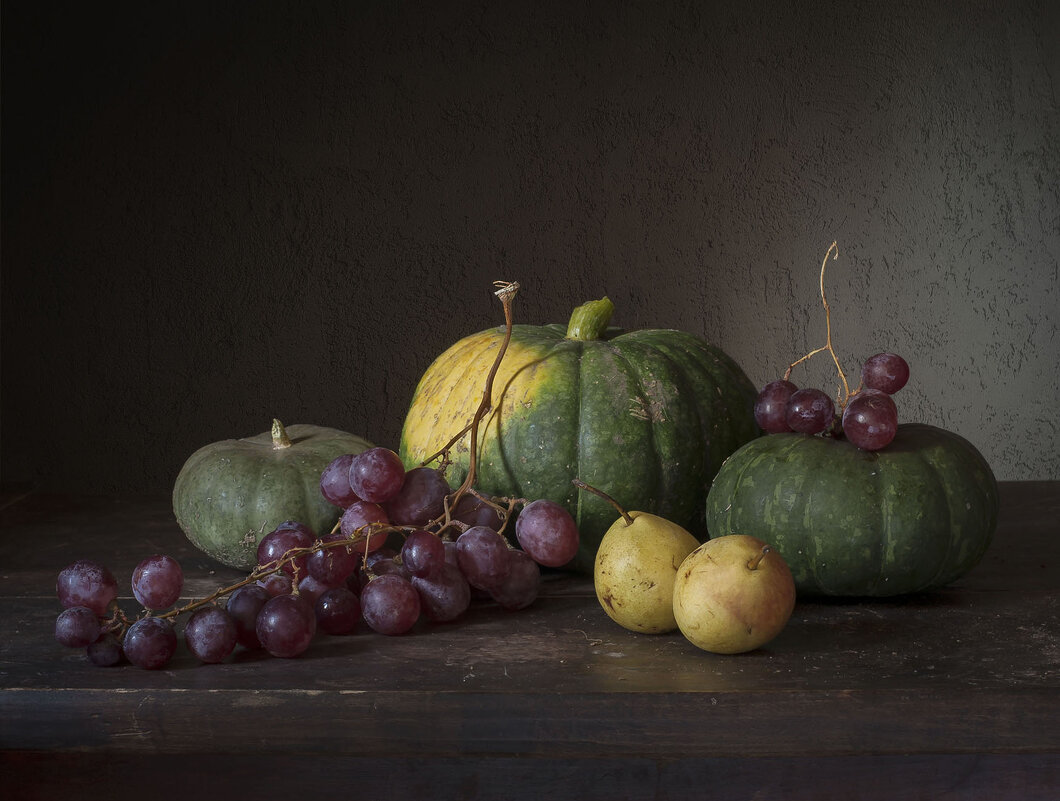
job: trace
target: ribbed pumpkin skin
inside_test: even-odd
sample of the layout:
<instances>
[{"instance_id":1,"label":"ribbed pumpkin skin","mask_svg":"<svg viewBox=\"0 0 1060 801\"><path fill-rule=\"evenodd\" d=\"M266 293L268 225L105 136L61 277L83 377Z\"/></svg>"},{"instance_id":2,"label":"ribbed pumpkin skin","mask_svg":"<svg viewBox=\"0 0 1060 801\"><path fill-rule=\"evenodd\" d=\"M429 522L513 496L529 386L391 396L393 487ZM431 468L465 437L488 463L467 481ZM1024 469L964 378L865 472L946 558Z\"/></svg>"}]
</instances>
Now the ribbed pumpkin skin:
<instances>
[{"instance_id":1,"label":"ribbed pumpkin skin","mask_svg":"<svg viewBox=\"0 0 1060 801\"><path fill-rule=\"evenodd\" d=\"M990 543L996 526L999 505L996 479L984 458L968 441L953 433L925 424L901 424L892 443L877 452L862 451L845 440L792 434L772 434L748 443L731 456L720 469L707 497L706 520L711 538L737 532L755 536L773 545L790 565L799 595L890 596L919 592L950 584L977 564Z\"/></svg>"},{"instance_id":2,"label":"ribbed pumpkin skin","mask_svg":"<svg viewBox=\"0 0 1060 801\"><path fill-rule=\"evenodd\" d=\"M613 507L595 496L578 490L570 483L575 476L613 496L624 508L661 515L701 536L705 535L702 500L723 458L759 432L753 417L754 387L738 365L724 353L691 334L669 330L645 330L625 333L609 328L601 339L566 339L564 326L516 325L494 384L493 407L481 425L475 487L493 495L551 500L566 505L578 523L582 547L568 568L591 573L598 544L617 516ZM399 453L409 468L434 454L471 420L481 399L486 375L503 340L504 328L484 331L461 340L436 359L418 384L403 429ZM448 475L452 486L463 479L468 469L470 438L468 433L451 451L454 464Z\"/></svg>"},{"instance_id":3,"label":"ribbed pumpkin skin","mask_svg":"<svg viewBox=\"0 0 1060 801\"><path fill-rule=\"evenodd\" d=\"M288 448L274 449L271 431L248 438L221 441L204 446L190 456L177 476L173 492L173 509L178 523L191 543L211 557L234 568L249 570L255 566L258 541L283 521L293 520L309 525L317 535L328 533L338 519L341 510L327 502L320 493L319 481L323 470L335 457L348 453L359 453L372 446L362 438L336 429L304 424L287 426L286 431L292 443Z\"/></svg>"}]
</instances>

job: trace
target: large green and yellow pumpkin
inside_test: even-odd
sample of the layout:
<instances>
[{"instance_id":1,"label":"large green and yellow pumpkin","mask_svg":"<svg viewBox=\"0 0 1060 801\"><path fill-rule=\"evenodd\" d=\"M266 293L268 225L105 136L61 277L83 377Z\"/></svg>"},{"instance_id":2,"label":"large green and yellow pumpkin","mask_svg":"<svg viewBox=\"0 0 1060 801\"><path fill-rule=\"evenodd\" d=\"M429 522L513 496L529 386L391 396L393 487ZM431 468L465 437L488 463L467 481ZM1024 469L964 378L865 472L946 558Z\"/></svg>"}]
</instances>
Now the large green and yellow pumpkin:
<instances>
[{"instance_id":1,"label":"large green and yellow pumpkin","mask_svg":"<svg viewBox=\"0 0 1060 801\"><path fill-rule=\"evenodd\" d=\"M357 435L332 428L306 424L285 425L275 419L270 431L246 438L225 440L204 445L187 458L175 481L172 499L175 518L191 543L209 556L231 567L250 571L256 564L258 541L281 523L291 519L309 526L318 536L329 532L342 511L325 500L320 491L320 476L326 466L339 455L361 453L372 445Z\"/></svg>"},{"instance_id":2,"label":"large green and yellow pumpkin","mask_svg":"<svg viewBox=\"0 0 1060 801\"><path fill-rule=\"evenodd\" d=\"M580 552L567 567L591 573L598 544L615 517L614 509L602 499L574 488L575 476L615 498L623 507L666 517L701 537L705 536L702 500L724 458L760 432L753 418L754 386L733 359L695 335L674 330L624 331L608 326L614 307L606 298L577 307L568 325L516 325L494 382L491 410L479 426L475 487L495 496L551 500L565 505L576 519L581 537ZM504 326L465 337L440 355L426 371L414 394L401 436L400 455L409 468L432 456L469 423L481 401L487 374L504 339ZM469 467L470 431L451 450L450 484L462 481Z\"/></svg>"},{"instance_id":3,"label":"large green and yellow pumpkin","mask_svg":"<svg viewBox=\"0 0 1060 801\"><path fill-rule=\"evenodd\" d=\"M791 567L799 595L894 596L938 588L958 579L979 562L990 543L996 526L999 507L997 483L988 463L972 444L957 434L925 424L901 424L892 443L877 451L863 451L844 439L791 433L771 434L747 443L726 460L707 495L706 520L711 538L738 532L758 537L775 547Z\"/></svg>"}]
</instances>

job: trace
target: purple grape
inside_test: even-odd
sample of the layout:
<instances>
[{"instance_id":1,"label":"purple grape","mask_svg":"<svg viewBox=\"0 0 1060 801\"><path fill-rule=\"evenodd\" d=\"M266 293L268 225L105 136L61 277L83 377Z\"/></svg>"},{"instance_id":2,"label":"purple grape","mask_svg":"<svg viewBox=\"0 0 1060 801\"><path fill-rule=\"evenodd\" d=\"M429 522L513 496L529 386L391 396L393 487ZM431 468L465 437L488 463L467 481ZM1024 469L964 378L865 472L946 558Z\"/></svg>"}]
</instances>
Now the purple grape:
<instances>
[{"instance_id":1,"label":"purple grape","mask_svg":"<svg viewBox=\"0 0 1060 801\"><path fill-rule=\"evenodd\" d=\"M333 505L345 509L360 499L350 485L349 478L350 468L354 458L354 454L345 454L336 458L326 466L321 475L320 482L320 489L322 497Z\"/></svg>"},{"instance_id":2,"label":"purple grape","mask_svg":"<svg viewBox=\"0 0 1060 801\"><path fill-rule=\"evenodd\" d=\"M315 540L315 535L306 525L287 523L283 524L264 536L258 545L257 554L257 562L259 566L264 566L282 559L285 554L294 549L310 547ZM296 565L300 576L305 574L307 557L303 555L283 564L282 571L293 577Z\"/></svg>"},{"instance_id":3,"label":"purple grape","mask_svg":"<svg viewBox=\"0 0 1060 801\"><path fill-rule=\"evenodd\" d=\"M363 562L364 567L370 571L374 571L379 564L393 560L398 555L396 551L389 547L383 547L367 554Z\"/></svg>"},{"instance_id":4,"label":"purple grape","mask_svg":"<svg viewBox=\"0 0 1060 801\"><path fill-rule=\"evenodd\" d=\"M282 658L292 658L298 656L307 650L316 632L316 618L313 606L305 599L297 595L281 595L269 599L261 609L256 622L256 634L263 648L271 655Z\"/></svg>"},{"instance_id":5,"label":"purple grape","mask_svg":"<svg viewBox=\"0 0 1060 801\"><path fill-rule=\"evenodd\" d=\"M98 616L93 610L85 606L75 606L66 609L57 617L55 625L55 639L63 646L77 648L85 648L97 640L101 634L101 628Z\"/></svg>"},{"instance_id":6,"label":"purple grape","mask_svg":"<svg viewBox=\"0 0 1060 801\"><path fill-rule=\"evenodd\" d=\"M398 525L417 526L425 526L443 514L445 498L451 490L444 476L439 470L428 467L418 467L408 471L405 475L404 482L398 494L382 504L390 521Z\"/></svg>"},{"instance_id":7,"label":"purple grape","mask_svg":"<svg viewBox=\"0 0 1060 801\"><path fill-rule=\"evenodd\" d=\"M319 597L328 590L332 588L332 585L325 584L319 581L311 575L307 575L299 581L298 592L310 605L314 605Z\"/></svg>"},{"instance_id":8,"label":"purple grape","mask_svg":"<svg viewBox=\"0 0 1060 801\"><path fill-rule=\"evenodd\" d=\"M509 574L503 583L490 591L491 597L501 606L510 610L518 610L527 607L537 598L540 587L540 568L530 555L522 551L512 551L510 555L511 564Z\"/></svg>"},{"instance_id":9,"label":"purple grape","mask_svg":"<svg viewBox=\"0 0 1060 801\"><path fill-rule=\"evenodd\" d=\"M499 531L503 523L501 516L496 509L481 499L471 494L464 494L459 500L456 505L451 511L451 517L470 526L483 526Z\"/></svg>"},{"instance_id":10,"label":"purple grape","mask_svg":"<svg viewBox=\"0 0 1060 801\"><path fill-rule=\"evenodd\" d=\"M819 433L825 430L834 422L835 412L835 405L831 398L821 390L814 388L806 388L794 392L789 399L787 407L787 424L792 431L811 435Z\"/></svg>"},{"instance_id":11,"label":"purple grape","mask_svg":"<svg viewBox=\"0 0 1060 801\"><path fill-rule=\"evenodd\" d=\"M465 577L456 566L443 561L441 566L428 577L412 576L411 583L419 595L422 610L425 617L434 622L446 622L454 620L464 613L470 604L471 596L471 589Z\"/></svg>"},{"instance_id":12,"label":"purple grape","mask_svg":"<svg viewBox=\"0 0 1060 801\"><path fill-rule=\"evenodd\" d=\"M363 550L360 555L354 551L355 546L340 546L325 548L319 548L308 555L306 568L309 575L327 587L337 587L344 583L358 568ZM321 540L325 543L348 539L340 532L325 537Z\"/></svg>"},{"instance_id":13,"label":"purple grape","mask_svg":"<svg viewBox=\"0 0 1060 801\"><path fill-rule=\"evenodd\" d=\"M95 561L84 559L75 562L62 569L57 578L56 593L60 603L64 608L79 606L87 607L100 617L105 616L110 605L117 598L118 586L115 578L107 568Z\"/></svg>"},{"instance_id":14,"label":"purple grape","mask_svg":"<svg viewBox=\"0 0 1060 801\"><path fill-rule=\"evenodd\" d=\"M480 526L467 529L457 540L457 549L458 566L471 586L486 590L497 586L506 578L509 568L509 545L497 531Z\"/></svg>"},{"instance_id":15,"label":"purple grape","mask_svg":"<svg viewBox=\"0 0 1060 801\"><path fill-rule=\"evenodd\" d=\"M362 615L359 597L346 587L336 587L326 591L317 599L314 609L319 629L327 634L336 635L347 634L356 630Z\"/></svg>"},{"instance_id":16,"label":"purple grape","mask_svg":"<svg viewBox=\"0 0 1060 801\"><path fill-rule=\"evenodd\" d=\"M179 563L171 557L164 555L153 555L142 560L133 571L131 584L133 594L137 601L149 610L161 610L169 608L179 599L184 582L183 573Z\"/></svg>"},{"instance_id":17,"label":"purple grape","mask_svg":"<svg viewBox=\"0 0 1060 801\"><path fill-rule=\"evenodd\" d=\"M177 634L168 619L156 617L145 617L132 624L124 636L123 651L125 656L132 664L144 669L159 669L165 666L175 654L177 647Z\"/></svg>"},{"instance_id":18,"label":"purple grape","mask_svg":"<svg viewBox=\"0 0 1060 801\"><path fill-rule=\"evenodd\" d=\"M306 524L296 520L288 519L277 525L274 530L283 530L294 529L299 531L306 535L311 539L315 539L316 535L313 529Z\"/></svg>"},{"instance_id":19,"label":"purple grape","mask_svg":"<svg viewBox=\"0 0 1060 801\"><path fill-rule=\"evenodd\" d=\"M369 561L365 571L360 571L357 587L359 593L373 578L385 575L396 575L406 580L410 580L412 576L405 565L393 556L374 560L370 558L375 554L369 554Z\"/></svg>"},{"instance_id":20,"label":"purple grape","mask_svg":"<svg viewBox=\"0 0 1060 801\"><path fill-rule=\"evenodd\" d=\"M411 577L404 565L394 560L397 555L396 551L389 547L383 547L362 557L357 570L346 582L347 587L359 596L362 589L375 574L381 575L392 572L398 572L407 578Z\"/></svg>"},{"instance_id":21,"label":"purple grape","mask_svg":"<svg viewBox=\"0 0 1060 801\"><path fill-rule=\"evenodd\" d=\"M265 590L270 597L290 594L293 590L293 581L291 577L282 572L270 574L258 580L257 584Z\"/></svg>"},{"instance_id":22,"label":"purple grape","mask_svg":"<svg viewBox=\"0 0 1060 801\"><path fill-rule=\"evenodd\" d=\"M902 357L892 353L879 353L869 358L863 365L861 375L862 384L866 387L879 390L888 394L894 394L904 387L909 379L910 373L909 365Z\"/></svg>"},{"instance_id":23,"label":"purple grape","mask_svg":"<svg viewBox=\"0 0 1060 801\"><path fill-rule=\"evenodd\" d=\"M193 655L203 663L214 664L222 662L233 652L238 641L238 631L235 620L222 608L215 606L206 606L195 611L188 620L184 632L185 643Z\"/></svg>"},{"instance_id":24,"label":"purple grape","mask_svg":"<svg viewBox=\"0 0 1060 801\"><path fill-rule=\"evenodd\" d=\"M120 664L124 657L121 641L114 633L108 632L103 634L94 642L87 646L86 654L90 662L97 666L104 667L111 667Z\"/></svg>"},{"instance_id":25,"label":"purple grape","mask_svg":"<svg viewBox=\"0 0 1060 801\"><path fill-rule=\"evenodd\" d=\"M790 381L782 380L776 380L765 385L756 398L754 409L754 415L757 423L762 430L767 433L779 433L791 431L787 421L787 405L790 398L799 388Z\"/></svg>"},{"instance_id":26,"label":"purple grape","mask_svg":"<svg viewBox=\"0 0 1060 801\"><path fill-rule=\"evenodd\" d=\"M451 540L444 540L443 545L445 549L445 562L459 568L459 548L456 542Z\"/></svg>"},{"instance_id":27,"label":"purple grape","mask_svg":"<svg viewBox=\"0 0 1060 801\"><path fill-rule=\"evenodd\" d=\"M419 595L408 579L390 573L373 579L362 590L360 599L363 618L372 630L381 634L394 636L406 633L418 620L421 609Z\"/></svg>"},{"instance_id":28,"label":"purple grape","mask_svg":"<svg viewBox=\"0 0 1060 801\"><path fill-rule=\"evenodd\" d=\"M408 535L401 550L401 560L412 576L423 578L428 577L439 569L445 562L445 547L442 541L434 534L426 530L418 529Z\"/></svg>"},{"instance_id":29,"label":"purple grape","mask_svg":"<svg viewBox=\"0 0 1060 801\"><path fill-rule=\"evenodd\" d=\"M872 392L868 394L859 393L852 398L845 408L842 419L843 433L850 442L861 449L871 451L879 450L889 444L895 437L898 427L896 406L890 395L882 392Z\"/></svg>"},{"instance_id":30,"label":"purple grape","mask_svg":"<svg viewBox=\"0 0 1060 801\"><path fill-rule=\"evenodd\" d=\"M352 489L362 500L377 504L385 502L398 495L405 479L405 468L400 458L394 451L381 447L373 447L355 456L350 467L350 484Z\"/></svg>"},{"instance_id":31,"label":"purple grape","mask_svg":"<svg viewBox=\"0 0 1060 801\"><path fill-rule=\"evenodd\" d=\"M383 507L377 504L365 501L360 501L350 506L343 514L340 520L340 530L344 538L350 539L358 535L358 529L370 524L378 525L359 533L363 534L373 531L379 525L388 526L390 521ZM362 556L367 552L371 552L382 548L385 544L389 535L388 531L383 530L371 534L366 540L356 543L352 547L353 552Z\"/></svg>"},{"instance_id":32,"label":"purple grape","mask_svg":"<svg viewBox=\"0 0 1060 801\"><path fill-rule=\"evenodd\" d=\"M575 521L565 507L546 499L539 499L526 505L519 514L516 520L515 533L520 546L539 564L551 567L560 567L570 561L577 553L579 545L579 533Z\"/></svg>"},{"instance_id":33,"label":"purple grape","mask_svg":"<svg viewBox=\"0 0 1060 801\"><path fill-rule=\"evenodd\" d=\"M271 596L265 588L256 584L250 584L237 589L229 596L226 606L226 610L235 624L237 635L237 642L245 648L254 650L262 647L256 632L256 620L262 608Z\"/></svg>"}]
</instances>

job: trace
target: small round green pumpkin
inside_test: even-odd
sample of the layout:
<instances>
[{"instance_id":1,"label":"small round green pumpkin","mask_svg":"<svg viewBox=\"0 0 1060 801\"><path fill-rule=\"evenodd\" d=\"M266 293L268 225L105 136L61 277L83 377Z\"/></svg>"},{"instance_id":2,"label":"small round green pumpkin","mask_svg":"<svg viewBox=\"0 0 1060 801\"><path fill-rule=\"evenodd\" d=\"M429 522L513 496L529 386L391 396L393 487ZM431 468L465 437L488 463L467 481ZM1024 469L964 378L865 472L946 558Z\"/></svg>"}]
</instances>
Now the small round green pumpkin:
<instances>
[{"instance_id":1,"label":"small round green pumpkin","mask_svg":"<svg viewBox=\"0 0 1060 801\"><path fill-rule=\"evenodd\" d=\"M722 466L706 498L706 521L711 538L738 532L758 537L776 548L790 566L800 595L893 596L929 590L954 582L979 562L990 543L996 526L999 507L997 482L986 460L968 441L954 433L925 424L901 424L894 440L880 451L863 451L844 439L787 433L763 436L739 448Z\"/></svg>"},{"instance_id":2,"label":"small round green pumpkin","mask_svg":"<svg viewBox=\"0 0 1060 801\"><path fill-rule=\"evenodd\" d=\"M613 507L599 497L576 489L571 480L578 477L630 508L664 517L701 537L706 536L701 502L723 459L759 432L753 416L754 386L733 359L697 336L674 330L624 331L608 326L614 307L606 297L575 308L568 325L516 325L494 381L491 412L480 422L475 487L488 494L534 500L545 498L564 505L577 520L581 548L567 568L592 573L598 544L616 517ZM502 326L459 340L433 362L417 386L402 432L399 453L409 468L431 457L470 422L482 398L485 380L506 332ZM469 469L470 432L451 448L450 484L461 482Z\"/></svg>"},{"instance_id":3,"label":"small round green pumpkin","mask_svg":"<svg viewBox=\"0 0 1060 801\"><path fill-rule=\"evenodd\" d=\"M286 427L275 419L271 431L247 438L227 440L206 445L194 452L182 467L174 485L173 508L177 521L191 543L212 558L237 569L250 570L255 566L258 541L283 521L294 520L307 525L318 535L326 534L334 525L342 511L322 498L319 484L322 471L334 458L349 453L358 454L373 446L361 437L331 428L302 424Z\"/></svg>"}]
</instances>

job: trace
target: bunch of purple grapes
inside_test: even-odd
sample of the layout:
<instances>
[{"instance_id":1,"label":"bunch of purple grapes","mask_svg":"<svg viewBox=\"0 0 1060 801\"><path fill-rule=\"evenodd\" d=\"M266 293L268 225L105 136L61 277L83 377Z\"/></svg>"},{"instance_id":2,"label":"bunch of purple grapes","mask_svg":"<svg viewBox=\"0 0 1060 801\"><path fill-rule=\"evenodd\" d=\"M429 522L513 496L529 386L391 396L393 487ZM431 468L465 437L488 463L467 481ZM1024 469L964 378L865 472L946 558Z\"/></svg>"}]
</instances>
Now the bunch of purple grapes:
<instances>
[{"instance_id":1,"label":"bunch of purple grapes","mask_svg":"<svg viewBox=\"0 0 1060 801\"><path fill-rule=\"evenodd\" d=\"M513 611L530 605L539 594L540 566L559 567L570 561L577 551L579 539L576 524L565 508L545 498L526 503L516 520L515 535L520 548L513 548L502 533L506 520L497 506L472 493L462 495L449 513L449 524L445 524L445 503L454 494L442 471L424 465L406 471L399 457L392 451L378 446L357 455L342 455L330 463L321 476L322 497L342 509L338 536L349 539L355 532L397 526L403 534L403 541L397 549L387 548L387 537L374 535L354 549L363 566L353 580L360 593L361 613L366 624L376 632L393 635L407 632L422 617L433 622L448 622L461 617L474 597L486 597Z\"/></svg>"},{"instance_id":2,"label":"bunch of purple grapes","mask_svg":"<svg viewBox=\"0 0 1060 801\"><path fill-rule=\"evenodd\" d=\"M765 385L757 397L753 412L759 427L767 433L795 432L813 435L829 432L840 433L854 445L864 450L874 451L884 448L894 439L898 425L897 408L891 396L906 385L910 373L908 365L902 357L892 353L879 353L866 360L861 370L861 387L850 395L837 420L836 405L827 394L816 388L800 388L786 379L776 380Z\"/></svg>"},{"instance_id":3,"label":"bunch of purple grapes","mask_svg":"<svg viewBox=\"0 0 1060 801\"><path fill-rule=\"evenodd\" d=\"M131 583L134 597L150 613L130 624L117 605L118 583L109 569L93 560L81 559L60 571L56 585L57 597L64 608L56 620L55 637L60 644L73 648L84 648L90 661L101 666L117 665L125 659L143 668L159 668L169 662L177 648L177 634L169 617L153 614L173 606L179 599L184 583L183 571L178 562L169 556L153 555L142 560L133 571ZM192 634L185 634L190 646L195 640L193 618L187 622Z\"/></svg>"},{"instance_id":4,"label":"bunch of purple grapes","mask_svg":"<svg viewBox=\"0 0 1060 801\"><path fill-rule=\"evenodd\" d=\"M218 593L211 601L190 603L183 638L190 652L202 663L224 662L239 645L281 657L296 657L308 648L318 632L336 635L354 633L364 622L370 630L390 636L406 633L421 620L439 624L460 618L476 598L491 600L509 611L528 607L538 596L542 566L560 567L578 552L577 525L565 508L547 499L526 502L515 523L516 549L503 534L506 516L498 505L472 493L463 494L446 516L446 502L454 494L441 471L429 467L405 468L395 452L376 447L357 455L347 454L334 459L320 475L321 496L344 511L335 530L320 536L299 521L284 521L259 541L256 567L248 579ZM97 563L83 559L61 570L56 591L64 610L56 621L55 638L63 645L85 649L94 665L115 665L125 660L145 669L165 667L178 649L178 637L172 620L185 609L171 610L183 588L181 565L167 555L145 558L133 573L132 589L145 614L130 624L117 607L118 586L111 572Z\"/></svg>"}]
</instances>

